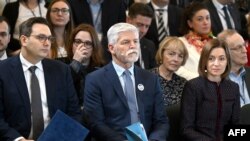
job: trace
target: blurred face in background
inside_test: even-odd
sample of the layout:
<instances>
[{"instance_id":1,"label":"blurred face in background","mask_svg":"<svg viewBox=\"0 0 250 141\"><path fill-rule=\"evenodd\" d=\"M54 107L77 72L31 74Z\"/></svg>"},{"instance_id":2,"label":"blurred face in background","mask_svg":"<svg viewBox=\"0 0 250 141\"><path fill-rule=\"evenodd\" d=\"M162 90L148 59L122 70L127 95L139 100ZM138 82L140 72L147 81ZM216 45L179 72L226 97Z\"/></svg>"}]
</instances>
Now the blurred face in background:
<instances>
[{"instance_id":1,"label":"blurred face in background","mask_svg":"<svg viewBox=\"0 0 250 141\"><path fill-rule=\"evenodd\" d=\"M246 45L244 40L241 35L240 36L237 32L237 34L235 34L231 36L230 36L226 39L228 43L229 49L231 54L232 66L232 67L236 67L239 68L243 66L248 62L247 55Z\"/></svg>"},{"instance_id":2,"label":"blurred face in background","mask_svg":"<svg viewBox=\"0 0 250 141\"><path fill-rule=\"evenodd\" d=\"M0 52L4 51L7 47L9 42L10 42L10 37L8 25L5 21L1 22L0 23Z\"/></svg>"},{"instance_id":3,"label":"blurred face in background","mask_svg":"<svg viewBox=\"0 0 250 141\"><path fill-rule=\"evenodd\" d=\"M227 60L226 56L225 51L222 47L216 47L218 48L214 48L211 52L208 59L207 66L207 75L208 79L212 81L215 80L220 80L221 78L221 76L225 71L227 64Z\"/></svg>"},{"instance_id":4,"label":"blurred face in background","mask_svg":"<svg viewBox=\"0 0 250 141\"><path fill-rule=\"evenodd\" d=\"M189 26L193 31L194 32L201 35L206 35L210 33L211 29L211 23L209 11L205 9L203 9L198 11L197 11L192 18L190 22L190 20L188 20L188 24Z\"/></svg>"},{"instance_id":5,"label":"blurred face in background","mask_svg":"<svg viewBox=\"0 0 250 141\"><path fill-rule=\"evenodd\" d=\"M149 27L151 24L152 19L149 17L144 16L140 15L138 15L134 18L132 18L128 17L127 22L128 23L129 23L137 27L139 31L139 35L140 39L145 36L149 28Z\"/></svg>"},{"instance_id":6,"label":"blurred face in background","mask_svg":"<svg viewBox=\"0 0 250 141\"><path fill-rule=\"evenodd\" d=\"M169 4L169 0L152 0L154 4L155 3L157 6L161 7L165 6Z\"/></svg>"},{"instance_id":7,"label":"blurred face in background","mask_svg":"<svg viewBox=\"0 0 250 141\"><path fill-rule=\"evenodd\" d=\"M59 2L54 3L52 7L51 8L50 14L51 22L52 22L54 26L64 26L69 22L70 18L69 6L67 4L62 1L57 1Z\"/></svg>"}]
</instances>

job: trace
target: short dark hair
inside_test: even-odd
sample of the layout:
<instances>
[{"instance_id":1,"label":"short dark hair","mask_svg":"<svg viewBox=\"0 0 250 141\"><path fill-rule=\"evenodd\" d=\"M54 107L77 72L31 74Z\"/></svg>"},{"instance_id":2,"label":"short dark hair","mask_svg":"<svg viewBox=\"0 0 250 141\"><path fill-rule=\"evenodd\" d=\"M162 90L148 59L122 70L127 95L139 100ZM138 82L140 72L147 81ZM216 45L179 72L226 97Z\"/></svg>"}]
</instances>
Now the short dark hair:
<instances>
[{"instance_id":1,"label":"short dark hair","mask_svg":"<svg viewBox=\"0 0 250 141\"><path fill-rule=\"evenodd\" d=\"M8 26L8 30L10 33L10 26L8 20L8 19L3 16L0 16L0 23L5 22L6 22Z\"/></svg>"},{"instance_id":2,"label":"short dark hair","mask_svg":"<svg viewBox=\"0 0 250 141\"><path fill-rule=\"evenodd\" d=\"M201 53L198 69L199 75L207 78L207 64L209 57L210 54L212 50L216 48L220 48L224 49L226 56L227 60L227 64L226 68L224 72L221 76L222 79L227 77L229 75L231 68L231 58L230 53L228 48L228 44L225 41L216 39L211 39L213 40L208 41L204 47Z\"/></svg>"},{"instance_id":3,"label":"short dark hair","mask_svg":"<svg viewBox=\"0 0 250 141\"><path fill-rule=\"evenodd\" d=\"M208 10L206 6L199 2L193 2L185 8L183 13L182 14L182 20L180 28L180 33L184 35L188 33L191 29L189 26L188 21L191 21L195 14L199 11L204 9Z\"/></svg>"},{"instance_id":4,"label":"short dark hair","mask_svg":"<svg viewBox=\"0 0 250 141\"><path fill-rule=\"evenodd\" d=\"M46 19L41 17L34 17L30 18L22 23L21 24L19 27L19 31L20 35L19 34L19 38L21 35L30 36L32 32L32 28L34 24L43 24L48 26L49 28L49 25Z\"/></svg>"},{"instance_id":5,"label":"short dark hair","mask_svg":"<svg viewBox=\"0 0 250 141\"><path fill-rule=\"evenodd\" d=\"M146 4L140 3L134 3L129 7L128 12L128 16L131 18L136 18L137 15L140 15L151 18L153 19L154 17L154 13L151 7Z\"/></svg>"}]
</instances>

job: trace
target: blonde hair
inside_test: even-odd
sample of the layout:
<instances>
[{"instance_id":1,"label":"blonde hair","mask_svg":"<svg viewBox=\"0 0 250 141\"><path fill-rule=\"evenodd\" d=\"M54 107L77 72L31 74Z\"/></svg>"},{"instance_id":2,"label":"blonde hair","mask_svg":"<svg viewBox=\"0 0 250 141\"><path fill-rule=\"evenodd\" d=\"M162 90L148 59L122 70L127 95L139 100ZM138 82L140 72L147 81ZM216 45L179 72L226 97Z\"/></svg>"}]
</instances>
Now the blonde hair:
<instances>
[{"instance_id":1,"label":"blonde hair","mask_svg":"<svg viewBox=\"0 0 250 141\"><path fill-rule=\"evenodd\" d=\"M181 50L181 51L183 54L183 61L181 65L185 65L186 61L188 57L188 52L184 44L178 37L174 36L170 37L167 37L163 39L159 46L159 47L158 51L157 51L155 59L156 59L156 63L159 65L162 64L163 56L164 51L168 48L173 46L177 49Z\"/></svg>"}]
</instances>

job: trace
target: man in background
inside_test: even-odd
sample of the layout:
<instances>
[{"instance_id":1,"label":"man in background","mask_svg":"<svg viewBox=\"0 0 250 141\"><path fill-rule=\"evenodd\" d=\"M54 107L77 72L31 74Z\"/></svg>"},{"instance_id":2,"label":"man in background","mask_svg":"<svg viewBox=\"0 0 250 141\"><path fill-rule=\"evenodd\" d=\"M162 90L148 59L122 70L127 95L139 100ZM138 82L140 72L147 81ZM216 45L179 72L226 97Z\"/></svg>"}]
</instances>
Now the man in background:
<instances>
[{"instance_id":1,"label":"man in background","mask_svg":"<svg viewBox=\"0 0 250 141\"><path fill-rule=\"evenodd\" d=\"M7 59L7 55L6 50L7 47L9 42L10 42L10 27L8 23L6 18L2 16L0 16L0 60L2 60Z\"/></svg>"}]
</instances>

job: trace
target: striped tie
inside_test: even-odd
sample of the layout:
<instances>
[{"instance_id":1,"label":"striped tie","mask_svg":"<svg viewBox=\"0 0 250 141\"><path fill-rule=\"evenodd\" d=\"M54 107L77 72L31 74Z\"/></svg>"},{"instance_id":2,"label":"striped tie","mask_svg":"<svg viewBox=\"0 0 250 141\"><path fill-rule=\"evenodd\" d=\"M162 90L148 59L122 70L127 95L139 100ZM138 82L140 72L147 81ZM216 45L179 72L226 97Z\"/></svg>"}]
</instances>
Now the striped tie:
<instances>
[{"instance_id":1,"label":"striped tie","mask_svg":"<svg viewBox=\"0 0 250 141\"><path fill-rule=\"evenodd\" d=\"M166 30L164 26L163 14L164 10L162 9L158 9L157 11L159 12L158 19L158 28L157 26L158 32L158 38L159 42L161 42L167 34Z\"/></svg>"}]
</instances>

